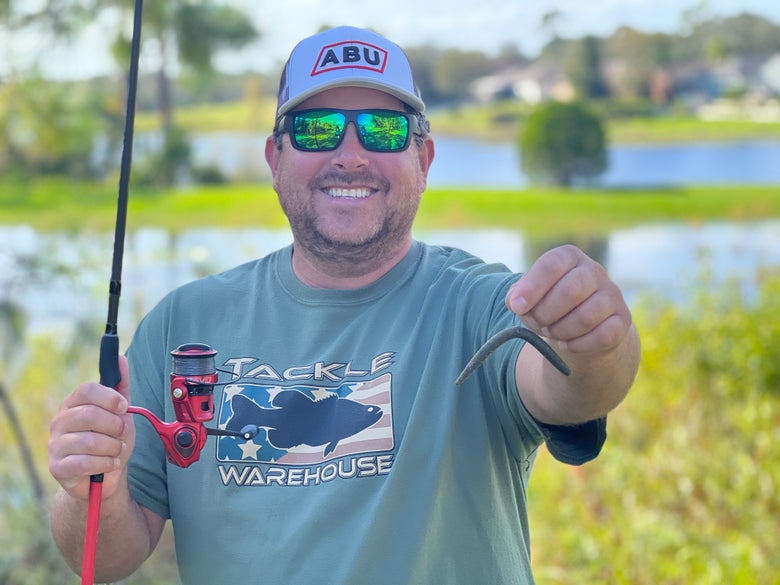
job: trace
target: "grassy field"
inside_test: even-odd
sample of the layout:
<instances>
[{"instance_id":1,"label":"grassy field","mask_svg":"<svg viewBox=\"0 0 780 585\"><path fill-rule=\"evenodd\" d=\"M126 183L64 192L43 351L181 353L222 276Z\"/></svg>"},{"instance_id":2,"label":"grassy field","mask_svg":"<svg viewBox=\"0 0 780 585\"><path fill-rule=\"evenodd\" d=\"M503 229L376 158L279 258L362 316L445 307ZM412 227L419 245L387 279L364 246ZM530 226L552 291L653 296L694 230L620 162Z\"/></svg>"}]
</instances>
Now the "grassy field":
<instances>
[{"instance_id":1,"label":"grassy field","mask_svg":"<svg viewBox=\"0 0 780 585\"><path fill-rule=\"evenodd\" d=\"M723 219L741 221L780 216L780 186L752 187L685 188L660 190L479 190L431 189L424 194L416 226L422 229L493 226L517 229L532 237L549 233L575 236L604 234L611 230L646 223L677 221L694 222ZM266 184L206 186L163 191L131 190L128 224L130 229L145 226L157 226L175 230L195 225L278 228L287 225L271 186ZM116 214L116 186L105 183L87 183L56 179L44 179L23 183L0 181L0 224L27 224L41 230L111 230Z\"/></svg>"}]
</instances>

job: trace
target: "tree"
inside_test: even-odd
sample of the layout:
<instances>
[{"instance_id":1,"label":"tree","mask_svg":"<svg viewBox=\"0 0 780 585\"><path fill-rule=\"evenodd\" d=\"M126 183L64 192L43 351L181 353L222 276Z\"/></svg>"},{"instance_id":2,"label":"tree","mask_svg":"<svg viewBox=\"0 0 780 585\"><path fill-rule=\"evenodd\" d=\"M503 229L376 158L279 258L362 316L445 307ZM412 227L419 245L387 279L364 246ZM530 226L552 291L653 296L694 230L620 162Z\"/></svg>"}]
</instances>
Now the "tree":
<instances>
[{"instance_id":1,"label":"tree","mask_svg":"<svg viewBox=\"0 0 780 585\"><path fill-rule=\"evenodd\" d=\"M172 101L170 68L175 61L187 69L202 73L211 72L215 54L220 50L241 48L258 37L258 33L244 12L229 6L216 4L213 0L157 0L153 2L147 2L144 8L143 41L145 47L154 47L157 51L157 103L163 128L167 131L172 125ZM129 59L129 39L121 34L115 42L115 54L125 68ZM102 7L107 8L119 6L125 10L126 17L130 16L134 4L133 0L100 0Z\"/></svg>"},{"instance_id":2,"label":"tree","mask_svg":"<svg viewBox=\"0 0 780 585\"><path fill-rule=\"evenodd\" d=\"M49 48L59 40L71 37L85 21L85 11L72 0L48 0L32 3L12 2L8 0L0 0L0 46L4 52L4 72L0 81L0 174L12 172L22 175L61 173L76 177L90 176L94 171L90 159L95 137L98 133L101 120L95 113L103 114L100 92L87 93L65 84L49 84L40 74L40 65L49 54ZM25 49L24 36L33 31L44 50Z\"/></svg>"},{"instance_id":3,"label":"tree","mask_svg":"<svg viewBox=\"0 0 780 585\"><path fill-rule=\"evenodd\" d=\"M433 80L438 93L455 100L462 100L468 98L470 83L475 79L492 72L491 63L483 53L478 51L465 51L458 49L445 49L437 58L432 67Z\"/></svg>"},{"instance_id":4,"label":"tree","mask_svg":"<svg viewBox=\"0 0 780 585\"><path fill-rule=\"evenodd\" d=\"M608 97L609 91L602 73L602 62L600 40L594 36L589 35L572 45L572 50L567 63L568 75L577 92L578 97L584 100Z\"/></svg>"},{"instance_id":5,"label":"tree","mask_svg":"<svg viewBox=\"0 0 780 585\"><path fill-rule=\"evenodd\" d=\"M170 184L191 165L189 141L185 132L173 124L173 99L170 69L176 64L199 75L207 75L213 73L213 59L220 50L241 48L257 38L258 33L245 13L238 9L209 0L157 0L145 3L142 42L144 47L157 51L156 100L163 136L163 150L146 161L146 171L137 176L144 183ZM130 29L126 26L118 35L114 43L114 55L124 68L129 63L130 41L127 35ZM104 9L119 8L123 11L124 21L129 23L134 7L134 0L94 0Z\"/></svg>"},{"instance_id":6,"label":"tree","mask_svg":"<svg viewBox=\"0 0 780 585\"><path fill-rule=\"evenodd\" d=\"M90 95L77 91L65 84L53 84L31 74L27 74L24 79L14 80L0 87L0 171L16 170L31 174L67 174L74 177L86 177L93 173L90 157L95 139L100 129L100 119L95 113L103 113L100 95Z\"/></svg>"},{"instance_id":7,"label":"tree","mask_svg":"<svg viewBox=\"0 0 780 585\"><path fill-rule=\"evenodd\" d=\"M591 178L599 175L607 169L606 135L601 120L579 103L564 103L552 101L538 106L530 115L521 131L519 142L521 154L521 168L533 183L571 187L577 180Z\"/></svg>"},{"instance_id":8,"label":"tree","mask_svg":"<svg viewBox=\"0 0 780 585\"><path fill-rule=\"evenodd\" d=\"M652 54L648 50L648 35L629 26L621 26L607 42L607 57L613 59L618 64L620 71L613 81L613 91L619 98L635 98L649 95L649 80L656 64Z\"/></svg>"},{"instance_id":9,"label":"tree","mask_svg":"<svg viewBox=\"0 0 780 585\"><path fill-rule=\"evenodd\" d=\"M550 35L550 42L560 38L558 27L559 22L563 19L563 13L559 10L553 9L546 12L542 16L539 25L539 30Z\"/></svg>"},{"instance_id":10,"label":"tree","mask_svg":"<svg viewBox=\"0 0 780 585\"><path fill-rule=\"evenodd\" d=\"M63 85L49 87L39 76L37 65L46 55L17 55L8 48L9 76L0 83L0 172L15 167L28 171L57 172L83 176L92 171L90 160L92 144L102 125L109 125L108 134L122 122L123 107L114 108L104 97L91 94L73 95L71 88ZM145 53L156 52L158 58L149 60L157 65L157 109L160 114L165 150L151 166L165 170L159 175L163 180L176 175L176 168L190 165L185 133L173 127L173 102L171 86L171 69L175 64L200 75L213 73L213 57L221 50L240 48L256 38L258 33L244 12L214 0L156 0L145 3L142 45ZM131 28L134 0L40 0L36 2L16 2L0 0L0 39L0 48L10 47L8 40L23 29L33 30L47 41L41 45L53 46L76 35L86 23L104 14L119 15L113 50L122 72L128 70Z\"/></svg>"}]
</instances>

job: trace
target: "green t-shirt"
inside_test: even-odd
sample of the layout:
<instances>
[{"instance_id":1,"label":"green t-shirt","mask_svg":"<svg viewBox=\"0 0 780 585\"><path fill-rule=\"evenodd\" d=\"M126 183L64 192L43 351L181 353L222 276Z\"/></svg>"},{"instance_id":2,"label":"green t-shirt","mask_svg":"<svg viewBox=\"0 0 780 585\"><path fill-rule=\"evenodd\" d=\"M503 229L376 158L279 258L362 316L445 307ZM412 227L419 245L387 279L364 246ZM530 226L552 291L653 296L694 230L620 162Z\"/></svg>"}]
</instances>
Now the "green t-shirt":
<instances>
[{"instance_id":1,"label":"green t-shirt","mask_svg":"<svg viewBox=\"0 0 780 585\"><path fill-rule=\"evenodd\" d=\"M311 289L298 281L291 269L291 246L226 272L193 282L170 293L140 324L129 350L133 404L148 408L166 421L175 420L170 397L170 351L183 343L202 342L216 349L221 382L214 390L215 417L207 426L235 429L254 423L261 431L251 441L230 437L209 437L198 461L185 470L167 463L162 443L148 422L136 416L137 441L130 465L130 489L139 503L173 522L180 573L184 585L235 583L302 585L532 583L525 489L535 453L548 435L532 420L519 399L514 380L514 364L523 342L502 345L460 388L453 382L468 360L490 336L519 322L504 306L505 293L518 276L501 265L489 265L460 250L415 243L403 260L377 282L356 290ZM600 444L586 447L587 459L597 454Z\"/></svg>"}]
</instances>

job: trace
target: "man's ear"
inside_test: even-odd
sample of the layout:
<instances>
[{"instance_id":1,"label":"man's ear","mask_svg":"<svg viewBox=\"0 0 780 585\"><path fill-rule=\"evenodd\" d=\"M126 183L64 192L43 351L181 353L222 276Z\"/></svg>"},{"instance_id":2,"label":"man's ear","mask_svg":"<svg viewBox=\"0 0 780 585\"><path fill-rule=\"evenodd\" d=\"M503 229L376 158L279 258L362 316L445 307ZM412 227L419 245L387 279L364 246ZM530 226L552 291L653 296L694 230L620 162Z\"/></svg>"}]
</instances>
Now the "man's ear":
<instances>
[{"instance_id":1,"label":"man's ear","mask_svg":"<svg viewBox=\"0 0 780 585\"><path fill-rule=\"evenodd\" d=\"M418 150L418 159L424 180L427 185L427 175L434 158L435 152L434 142L431 136L428 135L423 138L423 143Z\"/></svg>"},{"instance_id":2,"label":"man's ear","mask_svg":"<svg viewBox=\"0 0 780 585\"><path fill-rule=\"evenodd\" d=\"M280 150L277 146L276 140L272 134L271 136L267 137L265 147L265 158L273 175L275 176L280 154Z\"/></svg>"}]
</instances>

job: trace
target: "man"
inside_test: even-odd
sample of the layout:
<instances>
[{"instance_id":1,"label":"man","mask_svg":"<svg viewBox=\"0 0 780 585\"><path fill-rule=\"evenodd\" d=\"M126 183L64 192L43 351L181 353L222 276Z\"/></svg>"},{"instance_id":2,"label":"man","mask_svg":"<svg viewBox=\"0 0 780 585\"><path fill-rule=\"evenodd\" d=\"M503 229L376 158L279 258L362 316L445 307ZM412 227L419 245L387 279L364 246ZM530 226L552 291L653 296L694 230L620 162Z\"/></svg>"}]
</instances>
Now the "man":
<instances>
[{"instance_id":1,"label":"man","mask_svg":"<svg viewBox=\"0 0 780 585\"><path fill-rule=\"evenodd\" d=\"M639 359L638 337L622 295L600 266L571 245L546 252L522 277L453 249L414 242L411 229L435 150L405 55L398 46L368 31L343 26L305 39L293 50L282 77L275 128L265 147L276 190L292 229L294 244L269 256L175 290L144 318L121 365L122 381L116 390L87 382L67 397L51 425L50 470L62 486L52 510L52 533L65 556L78 571L90 474L106 474L96 574L103 580L117 580L133 572L154 549L167 518L172 519L182 582L188 585L247 582L300 584L533 583L524 489L536 451L545 440L555 457L575 465L595 457L603 446L605 415L623 399L633 380ZM231 431L251 425L260 430L252 439L210 438L198 462L185 469L167 464L163 445L149 424L126 413L129 399L170 421L174 416L167 390L170 350L192 341L213 347L230 383L215 388L216 424ZM518 341L501 345L461 387L453 383L462 367L488 337L521 321L549 340L572 370L564 377L533 348Z\"/></svg>"}]
</instances>

